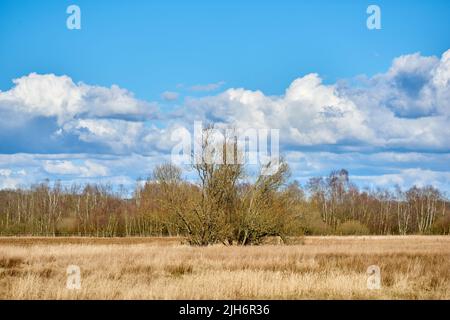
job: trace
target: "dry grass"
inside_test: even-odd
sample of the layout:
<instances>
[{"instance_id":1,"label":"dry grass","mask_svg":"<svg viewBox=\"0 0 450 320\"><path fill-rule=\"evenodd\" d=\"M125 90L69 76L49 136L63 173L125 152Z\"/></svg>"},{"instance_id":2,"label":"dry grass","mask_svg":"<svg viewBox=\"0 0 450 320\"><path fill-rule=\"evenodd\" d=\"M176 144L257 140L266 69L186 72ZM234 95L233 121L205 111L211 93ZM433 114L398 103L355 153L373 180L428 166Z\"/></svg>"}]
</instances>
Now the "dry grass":
<instances>
[{"instance_id":1,"label":"dry grass","mask_svg":"<svg viewBox=\"0 0 450 320\"><path fill-rule=\"evenodd\" d=\"M144 238L110 239L78 238L0 238L0 299L316 299L450 299L450 236L423 236L383 237L307 237L299 244L282 246L270 245L250 247L233 247L215 246L200 248L181 245L180 239ZM66 267L72 264L80 266L82 275L82 290L66 290ZM381 290L368 290L366 268L373 263L381 267L382 285Z\"/></svg>"}]
</instances>

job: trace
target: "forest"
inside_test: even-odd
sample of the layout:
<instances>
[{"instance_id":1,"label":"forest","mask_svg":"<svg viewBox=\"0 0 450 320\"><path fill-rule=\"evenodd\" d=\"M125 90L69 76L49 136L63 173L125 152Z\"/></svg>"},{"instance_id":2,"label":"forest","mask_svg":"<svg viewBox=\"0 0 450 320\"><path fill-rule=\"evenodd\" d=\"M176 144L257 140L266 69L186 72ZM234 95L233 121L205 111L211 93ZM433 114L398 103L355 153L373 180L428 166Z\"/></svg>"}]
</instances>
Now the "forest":
<instances>
[{"instance_id":1,"label":"forest","mask_svg":"<svg viewBox=\"0 0 450 320\"><path fill-rule=\"evenodd\" d=\"M303 235L333 235L450 234L450 204L439 190L431 186L423 187L413 187L408 190L367 189L361 190L350 181L348 172L343 169L332 172L326 177L313 177L303 186L295 181L287 183L288 171L287 164L283 164L274 176L260 176L252 183L240 181L242 167L236 165L198 166L199 184L181 180L181 169L167 163L156 168L151 177L143 184L137 184L132 197L126 197L110 185L93 184L64 186L59 182L44 182L26 189L0 190L0 235L61 236L66 235L111 237L116 236L187 236L192 243L202 245L216 242L248 244L257 243L265 236L276 235L283 237Z\"/></svg>"},{"instance_id":2,"label":"forest","mask_svg":"<svg viewBox=\"0 0 450 320\"><path fill-rule=\"evenodd\" d=\"M45 181L26 189L0 190L0 236L80 236L115 237L142 236L183 236L189 244L202 246L216 243L245 245L261 243L266 237L276 236L285 241L290 237L306 235L373 235L450 234L450 212L448 200L442 192L433 186L387 189L361 189L352 182L346 169L335 170L326 177L313 177L303 185L291 179L289 165L282 159L262 164L259 175L251 174L242 161L244 152L233 137L217 142L211 134L211 129L206 128L199 160L189 168L197 177L194 182L183 178L183 169L171 163L165 163L155 167L152 173L145 183L137 183L132 195L125 190L110 185L94 184L63 186L61 182Z\"/></svg>"}]
</instances>

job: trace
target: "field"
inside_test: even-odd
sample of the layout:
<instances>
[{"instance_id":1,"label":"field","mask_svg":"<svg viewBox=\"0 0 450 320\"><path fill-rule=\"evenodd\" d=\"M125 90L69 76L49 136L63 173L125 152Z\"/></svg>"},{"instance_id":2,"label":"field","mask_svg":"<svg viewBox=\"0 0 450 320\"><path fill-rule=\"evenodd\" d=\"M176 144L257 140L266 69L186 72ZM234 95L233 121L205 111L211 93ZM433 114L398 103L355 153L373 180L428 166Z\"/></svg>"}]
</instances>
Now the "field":
<instances>
[{"instance_id":1,"label":"field","mask_svg":"<svg viewBox=\"0 0 450 320\"><path fill-rule=\"evenodd\" d=\"M174 238L0 238L0 299L450 299L450 236L368 236L364 237L307 237L296 240L294 244L284 245L267 244L260 246L239 247L235 246L227 247L220 245L205 247L193 247L181 244L181 239ZM68 265L79 265L81 272L81 290L66 289L66 269ZM381 289L369 290L367 286L367 268L371 265L378 265L381 270Z\"/></svg>"}]
</instances>

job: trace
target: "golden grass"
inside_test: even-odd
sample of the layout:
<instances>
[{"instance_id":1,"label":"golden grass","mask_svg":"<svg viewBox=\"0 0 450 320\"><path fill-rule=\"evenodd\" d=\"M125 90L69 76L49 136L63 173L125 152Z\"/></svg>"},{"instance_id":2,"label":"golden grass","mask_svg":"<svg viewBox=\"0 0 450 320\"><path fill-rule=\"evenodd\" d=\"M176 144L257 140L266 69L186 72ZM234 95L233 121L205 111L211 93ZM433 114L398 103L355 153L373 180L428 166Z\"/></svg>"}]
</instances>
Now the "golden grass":
<instances>
[{"instance_id":1,"label":"golden grass","mask_svg":"<svg viewBox=\"0 0 450 320\"><path fill-rule=\"evenodd\" d=\"M87 238L0 238L0 299L318 299L450 299L450 236L371 236L367 237L307 237L299 245L268 245L248 247L235 247L213 246L200 248L181 245L178 238L119 238L109 239ZM66 269L68 265L77 265L81 268L82 284L81 290L66 290ZM382 288L378 290L367 290L367 267L374 264L381 267Z\"/></svg>"}]
</instances>

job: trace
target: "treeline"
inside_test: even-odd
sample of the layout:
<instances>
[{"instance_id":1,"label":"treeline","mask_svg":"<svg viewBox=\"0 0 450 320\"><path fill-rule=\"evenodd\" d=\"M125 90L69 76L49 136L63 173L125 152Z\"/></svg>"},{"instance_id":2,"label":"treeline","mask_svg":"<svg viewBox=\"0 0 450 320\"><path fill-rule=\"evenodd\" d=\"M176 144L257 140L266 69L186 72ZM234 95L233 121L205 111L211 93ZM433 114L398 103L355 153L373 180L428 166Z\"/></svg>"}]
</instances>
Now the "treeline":
<instances>
[{"instance_id":1,"label":"treeline","mask_svg":"<svg viewBox=\"0 0 450 320\"><path fill-rule=\"evenodd\" d=\"M440 191L432 186L420 187L415 186L405 191L396 186L395 191L379 188L375 190L359 190L357 186L350 182L348 172L344 169L332 172L327 178L311 178L305 187L310 196L303 199L305 226L305 232L313 234L377 234L381 235L398 234L402 235L411 234L450 234L450 210L448 201Z\"/></svg>"},{"instance_id":2,"label":"treeline","mask_svg":"<svg viewBox=\"0 0 450 320\"><path fill-rule=\"evenodd\" d=\"M125 197L126 192L118 192L110 186L89 184L65 187L58 182L53 183L45 182L26 189L0 190L0 235L61 236L65 235L110 237L115 236L185 236L190 244L205 245L213 243L236 244L258 244L267 236L279 236L283 239L289 236L308 235L352 235L371 234L382 235L401 234L450 234L450 205L442 193L432 186L411 188L405 191L398 188L394 191L385 189L361 190L350 181L348 172L343 170L331 172L329 176L312 178L303 186L296 182L289 182L289 166L283 161L271 169L272 175L247 176L244 165L237 163L237 144L228 142L214 148L206 138L202 149L209 151L192 168L197 174L197 183L189 182L182 178L182 170L171 164L159 165L145 184L137 184L132 197ZM223 159L220 164L209 161L212 155ZM261 172L265 172L274 164L267 163Z\"/></svg>"},{"instance_id":3,"label":"treeline","mask_svg":"<svg viewBox=\"0 0 450 320\"><path fill-rule=\"evenodd\" d=\"M92 185L64 187L58 182L51 184L47 182L26 189L0 190L0 235L60 236L65 235L92 236L163 236L186 235L190 228L201 227L205 221L212 221L203 233L203 238L207 237L206 231L213 232L215 223L219 226L227 225L224 221L213 222L215 215L219 220L228 217L230 222L236 217L235 225L242 226L234 231L241 234L238 238L242 241L252 233L246 229L253 224L266 224L274 229L260 227L263 235L290 235L377 234L381 235L396 234L450 234L450 205L439 190L430 186L421 188L414 187L404 192L398 188L394 192L387 190L360 190L349 182L346 170L332 172L328 178L312 178L303 188L296 182L285 185L270 186L270 181L260 181L259 191L251 190L256 187L251 184L237 184L234 194L221 194L222 200L209 204L203 199L201 186L180 179L179 170L165 164L156 170L160 180L150 179L142 186L137 186L132 199L125 199L122 192L115 192L111 186ZM241 198L240 210L245 210L249 214L243 217L229 210L237 199L233 197ZM160 171L175 170L177 176L171 181ZM194 208L203 202L208 208ZM250 207L256 205L263 207L258 209ZM268 197L264 192L274 193ZM229 211L221 214L217 211Z\"/></svg>"}]
</instances>

